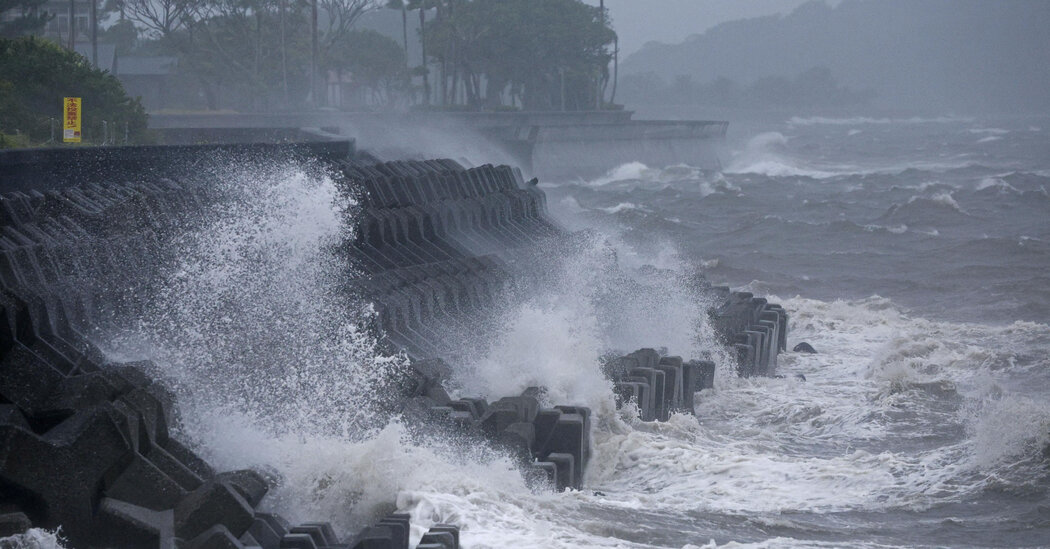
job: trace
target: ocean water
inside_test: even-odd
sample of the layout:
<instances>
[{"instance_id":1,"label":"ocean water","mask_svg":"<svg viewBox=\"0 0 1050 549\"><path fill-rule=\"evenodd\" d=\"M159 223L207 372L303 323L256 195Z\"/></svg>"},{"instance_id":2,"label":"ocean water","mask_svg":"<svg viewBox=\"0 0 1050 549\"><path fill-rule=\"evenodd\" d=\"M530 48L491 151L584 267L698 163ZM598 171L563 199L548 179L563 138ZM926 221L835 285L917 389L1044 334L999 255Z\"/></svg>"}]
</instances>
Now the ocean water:
<instances>
[{"instance_id":1,"label":"ocean water","mask_svg":"<svg viewBox=\"0 0 1050 549\"><path fill-rule=\"evenodd\" d=\"M728 160L719 174L684 166L653 167L629 163L596 180L547 183L550 204L561 218L614 234L635 250L705 267L708 278L776 297L792 315L789 347L802 340L813 344L819 355L783 354L779 379L742 380L723 375L717 389L700 393L696 422L682 420L668 426L635 426L598 444L615 465L594 471L590 485L604 496L582 495L570 521L597 525L593 545L654 547L721 546L1050 546L1050 458L1042 454L1050 435L1050 119L987 120L947 117L934 119L794 118L782 122L736 125L731 129Z\"/></svg>"},{"instance_id":2,"label":"ocean water","mask_svg":"<svg viewBox=\"0 0 1050 549\"><path fill-rule=\"evenodd\" d=\"M490 331L467 343L472 358L456 365L453 393L497 398L542 384L551 403L588 405L594 410L592 458L582 490L552 493L529 486L510 458L481 444L456 442L440 433L419 433L390 414L384 386L404 365L403 357L382 356L367 328L372 312L366 299L347 297L348 272L337 249L357 206L322 169L307 165L232 166L216 180L218 201L168 243L177 253L143 319L103 339L114 358L150 358L179 396L183 437L220 469L259 467L280 481L263 505L295 521L329 520L344 535L395 509L412 515L415 541L431 523L457 523L465 548L670 548L723 547L1050 546L1050 386L1050 119L798 118L732 126L722 171L628 163L592 180L543 181L553 215L566 226L583 232L570 253L547 257L539 283L525 295L509 295ZM781 354L778 378L738 379L703 321L706 305L690 285L697 268L714 281L770 296L791 313L790 346L809 341L819 354ZM676 415L667 423L641 423L630 408L617 410L599 365L602 354L644 346L694 358L706 353L719 364L715 388L699 393L695 415ZM17 542L29 547L57 545L51 534L38 531Z\"/></svg>"}]
</instances>

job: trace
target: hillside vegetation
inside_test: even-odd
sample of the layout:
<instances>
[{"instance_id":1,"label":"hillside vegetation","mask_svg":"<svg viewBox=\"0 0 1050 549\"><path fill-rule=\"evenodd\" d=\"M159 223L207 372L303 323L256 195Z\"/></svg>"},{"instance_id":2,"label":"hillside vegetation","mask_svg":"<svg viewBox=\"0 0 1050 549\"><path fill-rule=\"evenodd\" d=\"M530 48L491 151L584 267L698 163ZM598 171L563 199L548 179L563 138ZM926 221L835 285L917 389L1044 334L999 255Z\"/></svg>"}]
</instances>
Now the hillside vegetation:
<instances>
[{"instance_id":1,"label":"hillside vegetation","mask_svg":"<svg viewBox=\"0 0 1050 549\"><path fill-rule=\"evenodd\" d=\"M863 94L871 90L879 106L927 110L1047 112L1050 105L1050 10L1045 0L1015 0L1000 2L972 0L846 0L834 8L822 2L809 2L786 16L769 16L721 24L678 45L651 43L621 63L621 76L651 74L670 84L687 74L694 82L708 84L722 78L745 88L764 78L777 77L792 79L816 67L824 67L843 89Z\"/></svg>"}]
</instances>

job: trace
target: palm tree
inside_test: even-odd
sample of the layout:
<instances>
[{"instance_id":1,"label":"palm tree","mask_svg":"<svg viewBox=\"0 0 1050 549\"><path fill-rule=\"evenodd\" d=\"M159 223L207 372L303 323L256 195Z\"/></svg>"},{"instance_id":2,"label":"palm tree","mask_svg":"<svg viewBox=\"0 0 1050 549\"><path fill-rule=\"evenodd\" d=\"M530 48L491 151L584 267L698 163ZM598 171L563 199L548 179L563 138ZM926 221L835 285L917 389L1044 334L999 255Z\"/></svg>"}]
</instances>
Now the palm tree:
<instances>
[{"instance_id":1,"label":"palm tree","mask_svg":"<svg viewBox=\"0 0 1050 549\"><path fill-rule=\"evenodd\" d=\"M426 18L425 14L426 10L437 6L441 0L387 0L387 7L394 9L401 9L403 18L403 37L407 64L408 47L407 16L407 11L412 10L418 10L420 23L420 37L422 65L421 69L423 80L424 89L423 100L424 104L429 104L430 98L430 86L427 65L426 42Z\"/></svg>"},{"instance_id":2,"label":"palm tree","mask_svg":"<svg viewBox=\"0 0 1050 549\"><path fill-rule=\"evenodd\" d=\"M406 70L408 67L408 34L407 17L408 7L405 1L401 0L387 0L386 7L390 9L400 10L402 15L403 37L403 46L405 54L405 58Z\"/></svg>"}]
</instances>

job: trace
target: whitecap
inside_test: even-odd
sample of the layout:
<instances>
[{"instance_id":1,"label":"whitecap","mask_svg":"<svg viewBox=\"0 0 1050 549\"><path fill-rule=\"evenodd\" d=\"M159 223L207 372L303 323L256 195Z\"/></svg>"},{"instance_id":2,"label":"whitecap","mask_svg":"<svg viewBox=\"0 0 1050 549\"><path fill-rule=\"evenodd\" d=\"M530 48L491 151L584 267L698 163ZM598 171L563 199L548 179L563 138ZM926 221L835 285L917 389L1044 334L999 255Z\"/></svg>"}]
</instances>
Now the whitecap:
<instances>
[{"instance_id":1,"label":"whitecap","mask_svg":"<svg viewBox=\"0 0 1050 549\"><path fill-rule=\"evenodd\" d=\"M951 192L943 192L936 194L931 198L934 202L948 206L957 211L962 212L963 210L953 196Z\"/></svg>"},{"instance_id":2,"label":"whitecap","mask_svg":"<svg viewBox=\"0 0 1050 549\"><path fill-rule=\"evenodd\" d=\"M615 167L602 176L583 183L593 187L603 187L615 183L622 183L635 182L643 184L665 184L683 181L691 181L702 177L704 170L687 164L676 164L660 168L651 167L639 162L630 162Z\"/></svg>"},{"instance_id":3,"label":"whitecap","mask_svg":"<svg viewBox=\"0 0 1050 549\"><path fill-rule=\"evenodd\" d=\"M915 195L909 198L908 204L912 204L921 201L927 201L940 206L945 206L960 213L966 213L954 198L952 192L940 192L928 197Z\"/></svg>"},{"instance_id":4,"label":"whitecap","mask_svg":"<svg viewBox=\"0 0 1050 549\"><path fill-rule=\"evenodd\" d=\"M628 202L621 202L615 206L609 207L597 208L609 214L615 214L620 212L625 211L640 209L638 205Z\"/></svg>"},{"instance_id":5,"label":"whitecap","mask_svg":"<svg viewBox=\"0 0 1050 549\"><path fill-rule=\"evenodd\" d=\"M702 197L706 197L716 194L736 194L741 193L742 189L728 180L722 173L718 173L711 180L702 180L699 185L700 193Z\"/></svg>"},{"instance_id":6,"label":"whitecap","mask_svg":"<svg viewBox=\"0 0 1050 549\"><path fill-rule=\"evenodd\" d=\"M839 118L815 116L811 117L799 117L795 116L788 120L788 124L801 126L820 125L873 125L906 124L948 123L963 122L973 122L972 118L946 116L929 118L918 117L904 118L884 118L862 117Z\"/></svg>"},{"instance_id":7,"label":"whitecap","mask_svg":"<svg viewBox=\"0 0 1050 549\"><path fill-rule=\"evenodd\" d=\"M918 161L888 165L859 165L836 163L817 163L803 161L791 155L787 149L789 139L779 132L767 132L752 138L743 149L737 153L724 171L728 174L752 174L773 177L806 177L816 179L827 179L846 176L881 174L896 174L910 169L940 173L977 165L973 160L960 160L967 155L957 155L961 162L944 161L940 162Z\"/></svg>"},{"instance_id":8,"label":"whitecap","mask_svg":"<svg viewBox=\"0 0 1050 549\"><path fill-rule=\"evenodd\" d=\"M997 177L988 177L982 179L977 185L975 189L977 192L991 188L997 188L1000 193L1011 192L1018 193L1022 192L1020 190L1003 180Z\"/></svg>"},{"instance_id":9,"label":"whitecap","mask_svg":"<svg viewBox=\"0 0 1050 549\"><path fill-rule=\"evenodd\" d=\"M559 201L559 207L556 209L568 214L577 214L586 211L579 203L576 198L570 195L571 196L566 196Z\"/></svg>"},{"instance_id":10,"label":"whitecap","mask_svg":"<svg viewBox=\"0 0 1050 549\"><path fill-rule=\"evenodd\" d=\"M800 177L823 178L834 177L835 173L809 168L789 156L785 150L789 139L779 132L766 132L753 137L747 144L744 150L739 153L724 171L730 174L754 174L772 177Z\"/></svg>"},{"instance_id":11,"label":"whitecap","mask_svg":"<svg viewBox=\"0 0 1050 549\"><path fill-rule=\"evenodd\" d=\"M901 225L892 226L888 227L879 225L865 225L864 228L870 232L884 231L888 232L892 234L905 234L908 230L908 226L905 224L899 224Z\"/></svg>"},{"instance_id":12,"label":"whitecap","mask_svg":"<svg viewBox=\"0 0 1050 549\"><path fill-rule=\"evenodd\" d=\"M975 134L981 134L1004 135L1010 133L1009 130L998 128L973 128L966 130L970 133Z\"/></svg>"},{"instance_id":13,"label":"whitecap","mask_svg":"<svg viewBox=\"0 0 1050 549\"><path fill-rule=\"evenodd\" d=\"M1008 462L1022 456L1039 454L1050 442L1050 410L1045 401L1036 400L1030 397L1015 395L1002 396L997 392L979 408L974 427L974 462L982 468L991 468Z\"/></svg>"},{"instance_id":14,"label":"whitecap","mask_svg":"<svg viewBox=\"0 0 1050 549\"><path fill-rule=\"evenodd\" d=\"M626 163L618 166L609 171L603 176L587 182L591 186L600 187L614 182L645 179L658 171L651 168L643 163L635 161Z\"/></svg>"}]
</instances>

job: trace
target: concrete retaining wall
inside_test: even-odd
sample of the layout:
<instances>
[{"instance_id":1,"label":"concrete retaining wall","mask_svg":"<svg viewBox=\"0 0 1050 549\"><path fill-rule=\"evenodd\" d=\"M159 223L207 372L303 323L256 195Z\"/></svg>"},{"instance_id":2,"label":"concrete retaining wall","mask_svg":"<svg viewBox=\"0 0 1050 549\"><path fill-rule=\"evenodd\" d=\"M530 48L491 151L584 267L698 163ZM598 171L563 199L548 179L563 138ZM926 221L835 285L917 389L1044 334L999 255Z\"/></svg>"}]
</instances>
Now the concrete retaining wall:
<instances>
[{"instance_id":1,"label":"concrete retaining wall","mask_svg":"<svg viewBox=\"0 0 1050 549\"><path fill-rule=\"evenodd\" d=\"M657 167L683 163L707 169L720 169L719 148L729 123L717 121L671 121L633 120L631 111L594 111L590 112L410 113L348 113L344 112L257 114L153 114L149 126L156 130L170 143L195 143L242 139L253 132L261 139L281 128L318 127L353 138L378 150L396 150L395 156L430 157L452 153L439 142L451 140L470 142L485 141L501 150L508 160L528 173L543 178L594 177L627 162L641 162ZM415 141L408 137L415 133L428 134Z\"/></svg>"},{"instance_id":2,"label":"concrete retaining wall","mask_svg":"<svg viewBox=\"0 0 1050 549\"><path fill-rule=\"evenodd\" d=\"M227 159L232 162L240 158L314 158L330 161L351 157L356 153L353 140L302 141L291 143L264 142L96 147L66 147L0 150L0 192L36 190L41 191L94 182L106 182L146 174L177 176L202 159ZM296 135L301 138L314 135L296 130Z\"/></svg>"}]
</instances>

